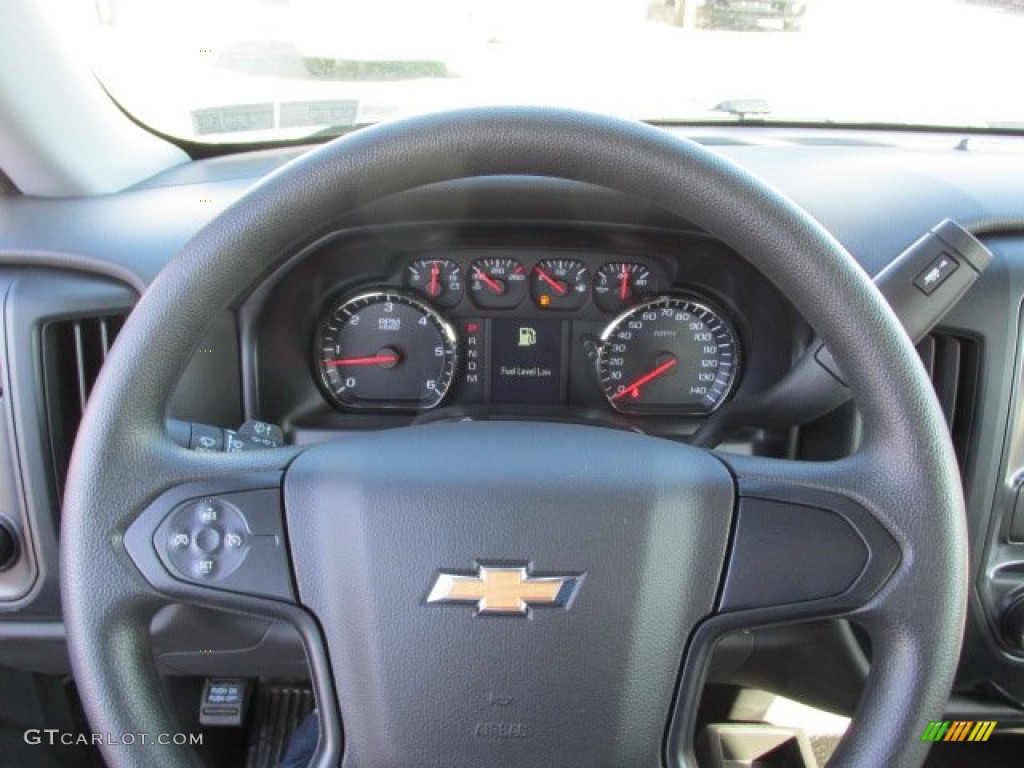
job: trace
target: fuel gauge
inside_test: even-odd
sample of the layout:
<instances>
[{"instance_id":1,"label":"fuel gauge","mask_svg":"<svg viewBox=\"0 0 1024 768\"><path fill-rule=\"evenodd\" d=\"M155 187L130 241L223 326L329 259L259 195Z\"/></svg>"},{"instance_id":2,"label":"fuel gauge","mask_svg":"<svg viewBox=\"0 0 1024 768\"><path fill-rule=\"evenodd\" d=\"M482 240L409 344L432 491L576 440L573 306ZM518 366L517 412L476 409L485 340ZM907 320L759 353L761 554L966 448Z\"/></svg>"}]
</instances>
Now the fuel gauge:
<instances>
[{"instance_id":1,"label":"fuel gauge","mask_svg":"<svg viewBox=\"0 0 1024 768\"><path fill-rule=\"evenodd\" d=\"M590 289L589 273L583 263L577 260L565 259L548 259L540 262L534 267L531 276L531 290L535 303L540 307L546 309L578 309L586 303Z\"/></svg>"}]
</instances>

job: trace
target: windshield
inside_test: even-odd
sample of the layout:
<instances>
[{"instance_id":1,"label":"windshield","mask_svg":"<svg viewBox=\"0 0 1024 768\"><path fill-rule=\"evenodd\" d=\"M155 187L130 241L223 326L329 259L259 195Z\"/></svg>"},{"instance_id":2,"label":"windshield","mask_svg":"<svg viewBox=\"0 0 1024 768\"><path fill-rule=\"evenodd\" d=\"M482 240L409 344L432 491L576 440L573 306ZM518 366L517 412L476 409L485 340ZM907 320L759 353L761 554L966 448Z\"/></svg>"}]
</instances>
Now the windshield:
<instances>
[{"instance_id":1,"label":"windshield","mask_svg":"<svg viewBox=\"0 0 1024 768\"><path fill-rule=\"evenodd\" d=\"M1019 43L1024 39L1024 0L502 0L65 0L55 22L72 38L112 97L139 121L171 136L203 142L262 142L340 133L353 126L436 109L489 104L568 105L658 122L759 121L1018 129L1024 126L1024 91L1016 82Z\"/></svg>"}]
</instances>

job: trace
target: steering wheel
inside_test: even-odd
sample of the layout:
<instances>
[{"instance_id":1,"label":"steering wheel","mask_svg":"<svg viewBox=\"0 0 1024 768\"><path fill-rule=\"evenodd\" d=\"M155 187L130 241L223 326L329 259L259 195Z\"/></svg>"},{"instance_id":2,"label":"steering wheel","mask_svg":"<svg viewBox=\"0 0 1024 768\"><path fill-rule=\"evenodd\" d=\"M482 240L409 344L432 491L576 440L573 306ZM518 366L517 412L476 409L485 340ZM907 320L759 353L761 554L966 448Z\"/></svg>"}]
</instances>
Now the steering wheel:
<instances>
[{"instance_id":1,"label":"steering wheel","mask_svg":"<svg viewBox=\"0 0 1024 768\"><path fill-rule=\"evenodd\" d=\"M872 664L863 697L832 766L911 766L924 760L923 726L942 715L959 652L966 604L967 564L963 500L952 449L928 380L894 314L842 246L784 196L723 157L650 126L567 110L493 108L425 116L365 129L313 150L270 175L204 228L160 274L129 317L99 378L78 435L64 501L61 558L63 608L74 674L91 725L97 733L151 735L146 744L103 744L103 756L115 768L194 765L197 754L156 735L177 733L147 646L150 619L161 606L179 600L285 619L298 627L306 645L322 722L317 765L383 766L693 766L692 731L705 665L716 640L733 629L821 617L851 616L870 638ZM717 236L756 266L804 314L838 360L863 414L863 441L852 457L819 463L736 456L608 428L524 422L443 423L356 435L318 445L233 454L197 454L178 447L165 435L165 411L178 378L211 320L243 299L274 267L347 210L402 190L461 177L540 175L595 184L654 202Z\"/></svg>"}]
</instances>

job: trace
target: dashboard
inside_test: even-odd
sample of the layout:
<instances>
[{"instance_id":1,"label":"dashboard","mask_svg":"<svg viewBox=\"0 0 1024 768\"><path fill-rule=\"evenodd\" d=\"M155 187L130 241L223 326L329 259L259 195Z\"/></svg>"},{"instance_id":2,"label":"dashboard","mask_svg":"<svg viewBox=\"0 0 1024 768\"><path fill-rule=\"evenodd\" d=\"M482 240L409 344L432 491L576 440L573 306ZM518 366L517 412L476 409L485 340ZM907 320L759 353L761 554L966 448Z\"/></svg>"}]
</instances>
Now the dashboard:
<instances>
[{"instance_id":1,"label":"dashboard","mask_svg":"<svg viewBox=\"0 0 1024 768\"><path fill-rule=\"evenodd\" d=\"M228 429L254 418L279 425L296 445L432 420L517 419L580 421L684 439L722 409L756 398L785 376L814 337L806 322L764 276L716 238L647 201L555 179L515 178L464 180L413 190L367 206L309 237L212 326L182 378L167 417ZM1017 145L963 144L948 135L740 128L690 129L688 134L765 178L816 217L872 275L937 222L947 217L975 226L997 258L922 349L954 432L967 501L973 580L967 638L951 710L971 719L1014 720L1024 706L1024 648L1005 624L1024 592L1024 504L1018 503L1022 466L1020 321L1024 287L1024 158ZM67 673L57 574L61 486L78 418L105 352L135 300L204 224L263 177L304 151L292 148L195 161L116 195L60 201L9 196L0 207L0 261L5 359L0 376L0 513L21 541L17 566L0 572L0 664L50 673ZM246 618L225 622L178 607L154 624L154 646L161 671L178 675L304 674L301 644L283 625ZM819 656L779 657L771 632L747 632L722 654L711 674L716 681L774 688L840 711L852 708L863 673L863 651L847 632L789 627ZM726 449L813 460L838 458L854 449L858 433L856 408L849 406L793 430L746 429ZM212 637L221 653L208 653Z\"/></svg>"},{"instance_id":2,"label":"dashboard","mask_svg":"<svg viewBox=\"0 0 1024 768\"><path fill-rule=\"evenodd\" d=\"M684 431L728 401L763 389L788 370L798 334L796 314L768 283L721 243L701 233L651 230L640 234L622 227L585 228L534 223L511 227L464 227L456 231L435 225L332 233L298 254L243 307L243 334L253 351L247 370L252 400L260 411L293 428L368 427L419 420L525 414L536 417L606 420L653 432ZM306 355L301 365L294 359L299 350Z\"/></svg>"}]
</instances>

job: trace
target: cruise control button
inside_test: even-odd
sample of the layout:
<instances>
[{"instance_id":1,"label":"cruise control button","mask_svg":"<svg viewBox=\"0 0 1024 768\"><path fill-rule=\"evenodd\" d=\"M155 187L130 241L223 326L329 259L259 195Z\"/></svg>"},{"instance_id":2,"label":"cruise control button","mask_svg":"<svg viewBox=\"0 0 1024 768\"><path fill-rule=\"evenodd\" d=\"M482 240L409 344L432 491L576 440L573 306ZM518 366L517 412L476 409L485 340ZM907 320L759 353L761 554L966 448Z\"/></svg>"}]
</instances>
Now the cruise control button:
<instances>
[{"instance_id":1,"label":"cruise control button","mask_svg":"<svg viewBox=\"0 0 1024 768\"><path fill-rule=\"evenodd\" d=\"M198 518L201 523L208 524L217 523L220 519L220 511L217 506L210 502L203 501L199 503L197 511Z\"/></svg>"},{"instance_id":2,"label":"cruise control button","mask_svg":"<svg viewBox=\"0 0 1024 768\"><path fill-rule=\"evenodd\" d=\"M162 561L172 576L184 582L243 593L290 599L293 595L281 516L279 488L241 491L182 500L164 518L152 540Z\"/></svg>"},{"instance_id":3,"label":"cruise control button","mask_svg":"<svg viewBox=\"0 0 1024 768\"><path fill-rule=\"evenodd\" d=\"M208 526L199 530L195 535L195 544L198 549L205 553L211 553L216 551L221 545L222 537L220 532L215 528Z\"/></svg>"}]
</instances>

